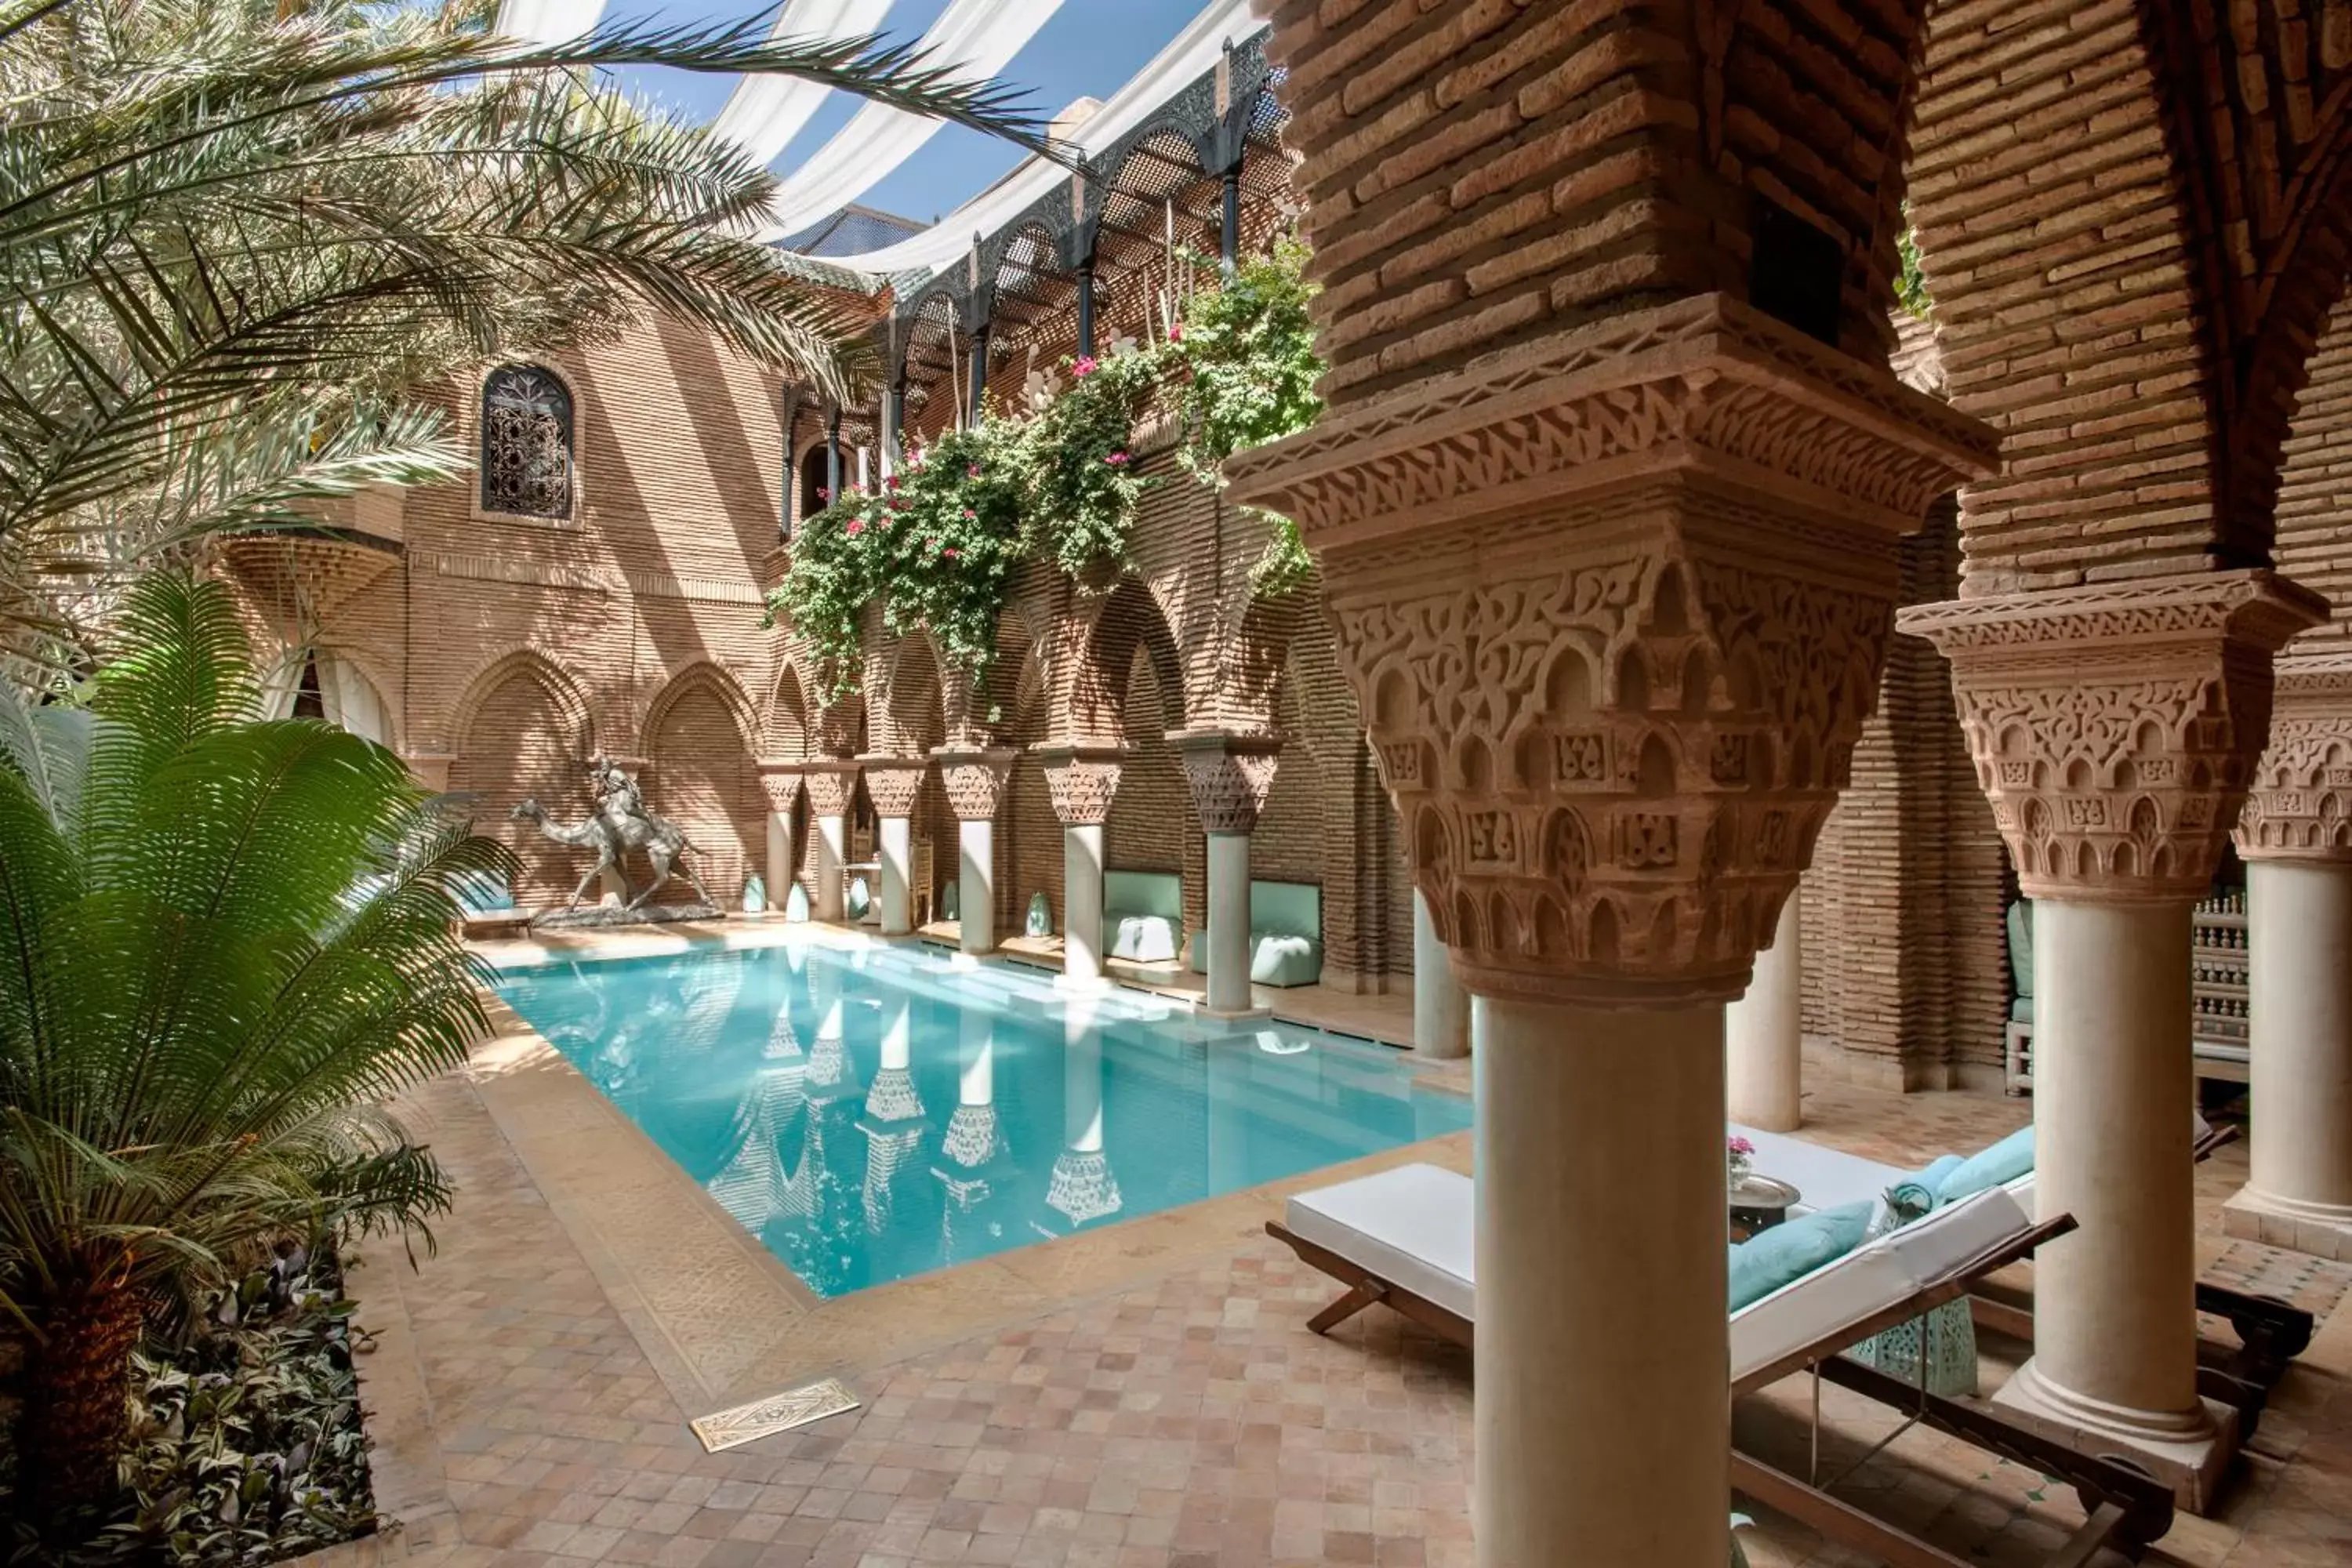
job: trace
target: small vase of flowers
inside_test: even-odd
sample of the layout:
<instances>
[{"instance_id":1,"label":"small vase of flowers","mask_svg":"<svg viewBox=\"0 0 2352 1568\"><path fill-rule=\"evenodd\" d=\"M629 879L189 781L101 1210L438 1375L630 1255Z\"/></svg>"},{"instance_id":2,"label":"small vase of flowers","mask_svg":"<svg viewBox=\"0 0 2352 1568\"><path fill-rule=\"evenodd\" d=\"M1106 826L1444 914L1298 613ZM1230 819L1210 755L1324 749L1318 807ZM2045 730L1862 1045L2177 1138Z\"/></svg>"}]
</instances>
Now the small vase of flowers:
<instances>
[{"instance_id":1,"label":"small vase of flowers","mask_svg":"<svg viewBox=\"0 0 2352 1568\"><path fill-rule=\"evenodd\" d=\"M1755 1147L1751 1142L1744 1137L1736 1135L1728 1138L1727 1145L1727 1184L1729 1188L1736 1191L1752 1173Z\"/></svg>"}]
</instances>

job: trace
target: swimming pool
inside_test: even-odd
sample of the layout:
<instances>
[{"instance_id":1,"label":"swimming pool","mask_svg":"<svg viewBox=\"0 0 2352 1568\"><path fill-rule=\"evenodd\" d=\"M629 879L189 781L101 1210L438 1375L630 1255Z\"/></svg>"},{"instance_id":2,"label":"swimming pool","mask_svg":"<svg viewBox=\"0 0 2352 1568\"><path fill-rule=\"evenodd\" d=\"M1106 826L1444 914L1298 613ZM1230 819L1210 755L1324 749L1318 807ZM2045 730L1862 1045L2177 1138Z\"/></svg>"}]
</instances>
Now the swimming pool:
<instances>
[{"instance_id":1,"label":"swimming pool","mask_svg":"<svg viewBox=\"0 0 2352 1568\"><path fill-rule=\"evenodd\" d=\"M1392 1050L1288 1025L1222 1026L1138 991L1067 996L1045 973L1010 965L972 966L909 946L838 949L800 944L507 969L499 994L639 1128L817 1294L828 1298L1303 1173L1470 1125L1468 1100L1422 1086L1410 1064Z\"/></svg>"}]
</instances>

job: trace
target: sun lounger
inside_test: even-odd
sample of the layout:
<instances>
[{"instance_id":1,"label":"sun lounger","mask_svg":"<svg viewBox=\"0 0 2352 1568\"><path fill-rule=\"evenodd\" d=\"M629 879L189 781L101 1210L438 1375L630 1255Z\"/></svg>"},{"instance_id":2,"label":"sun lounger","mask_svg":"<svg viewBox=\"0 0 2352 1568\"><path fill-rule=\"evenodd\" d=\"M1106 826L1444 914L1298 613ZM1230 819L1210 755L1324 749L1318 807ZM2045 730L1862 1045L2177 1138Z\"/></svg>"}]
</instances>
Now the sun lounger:
<instances>
[{"instance_id":1,"label":"sun lounger","mask_svg":"<svg viewBox=\"0 0 2352 1568\"><path fill-rule=\"evenodd\" d=\"M2070 1218L2034 1224L2011 1195L1997 1189L1971 1197L1865 1244L1729 1315L1733 1394L1749 1394L1795 1372L1809 1370L1904 1412L1906 1417L2071 1482L2081 1496L2087 1521L2044 1565L2071 1568L2109 1547L2134 1558L2170 1526L2170 1490L2136 1470L2024 1430L1990 1405L1934 1395L1839 1355L1852 1345L1966 1294L1973 1283L2073 1226ZM1297 1195L1267 1231L1347 1290L1308 1323L1322 1333L1374 1304L1383 1304L1459 1344L1472 1344L1475 1314L1474 1188L1468 1177L1417 1163ZM1835 1541L1906 1568L1956 1568L1962 1562L1750 1457L1734 1454L1734 1484L1740 1491L1795 1517Z\"/></svg>"},{"instance_id":2,"label":"sun lounger","mask_svg":"<svg viewBox=\"0 0 2352 1568\"><path fill-rule=\"evenodd\" d=\"M2197 1288L2197 1310L2230 1321L2242 1344L2236 1349L2208 1341L2200 1348L2209 1394L2239 1409L2242 1430L2250 1436L2263 1406L2263 1392L2276 1382L2288 1363L2308 1347L2314 1326L2312 1314L2272 1298L2201 1281ZM1790 1182L1802 1195L1794 1214L1872 1200L1914 1173L1801 1139L1734 1125L1729 1129L1755 1146L1754 1165L1759 1173ZM1970 1307L1980 1327L2032 1342L2030 1295L2021 1304L2014 1292L1979 1293ZM2191 1154L2200 1163L2239 1136L2236 1126L2210 1124L2197 1117ZM2005 1189L2029 1215L2034 1208L2034 1173L2030 1170L2003 1184Z\"/></svg>"}]
</instances>

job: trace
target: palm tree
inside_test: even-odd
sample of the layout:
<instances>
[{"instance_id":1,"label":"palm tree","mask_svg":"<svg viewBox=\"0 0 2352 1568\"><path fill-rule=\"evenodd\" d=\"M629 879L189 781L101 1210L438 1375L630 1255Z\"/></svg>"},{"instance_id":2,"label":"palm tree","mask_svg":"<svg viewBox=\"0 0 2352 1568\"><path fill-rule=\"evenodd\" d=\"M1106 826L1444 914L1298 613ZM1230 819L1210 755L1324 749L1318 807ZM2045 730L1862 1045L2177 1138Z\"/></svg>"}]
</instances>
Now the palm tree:
<instances>
[{"instance_id":1,"label":"palm tree","mask_svg":"<svg viewBox=\"0 0 2352 1568\"><path fill-rule=\"evenodd\" d=\"M449 479L466 461L409 397L479 360L600 339L647 306L701 325L738 350L845 396L871 370L847 292L814 285L806 268L747 237L776 183L731 144L637 107L593 69L633 63L796 75L1039 145L1034 122L1002 88L963 85L910 52L869 39L814 43L768 38L766 17L709 27L606 26L572 44L528 48L488 31L489 0L457 0L439 10L343 0L0 0L0 636L39 621L57 574L100 573L204 530L299 521L306 505L371 484Z\"/></svg>"},{"instance_id":2,"label":"palm tree","mask_svg":"<svg viewBox=\"0 0 2352 1568\"><path fill-rule=\"evenodd\" d=\"M125 1433L128 1363L146 1316L177 1286L202 1285L250 1262L272 1238L325 1225L350 1234L418 1228L448 1202L442 1172L377 1102L404 1086L459 1064L486 1026L476 986L483 973L457 938L457 879L509 871L506 850L446 820L392 752L326 723L257 720L259 691L226 588L158 571L129 590L113 660L67 700L35 707L0 688L0 1307L33 1336L17 1439L20 1497L38 1521L105 1496Z\"/></svg>"}]
</instances>

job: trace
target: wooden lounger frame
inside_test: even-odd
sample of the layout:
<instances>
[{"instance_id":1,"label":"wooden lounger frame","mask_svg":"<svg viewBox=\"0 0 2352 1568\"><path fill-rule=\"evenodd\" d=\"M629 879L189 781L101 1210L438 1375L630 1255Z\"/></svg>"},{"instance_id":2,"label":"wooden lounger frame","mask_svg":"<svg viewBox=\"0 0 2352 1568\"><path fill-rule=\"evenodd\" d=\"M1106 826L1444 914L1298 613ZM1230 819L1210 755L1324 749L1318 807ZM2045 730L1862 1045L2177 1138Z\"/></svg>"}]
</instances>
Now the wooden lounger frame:
<instances>
[{"instance_id":1,"label":"wooden lounger frame","mask_svg":"<svg viewBox=\"0 0 2352 1568\"><path fill-rule=\"evenodd\" d=\"M2043 1562L2041 1568L2082 1568L2111 1549L2135 1560L2170 1529L2174 1506L2171 1489L2124 1458L2091 1455L2023 1426L1987 1404L1938 1396L1841 1356L1851 1345L1968 1294L1983 1276L2030 1256L2039 1246L2075 1227L2071 1216L2038 1225L1965 1262L1893 1306L1756 1370L1733 1385L1733 1396L1749 1394L1796 1372L1809 1371L1906 1415L1910 1423L1926 1426L2072 1484L2084 1508L2086 1521ZM1730 1457L1734 1489L1813 1529L1828 1539L1882 1559L1893 1568L1972 1568L1969 1563L1751 1456L1734 1451ZM1321 1334L1379 1302L1456 1343L1473 1345L1473 1322L1271 1221L1265 1228L1310 1266L1347 1287L1345 1293L1308 1321Z\"/></svg>"}]
</instances>

